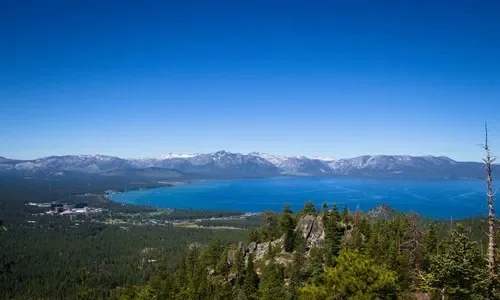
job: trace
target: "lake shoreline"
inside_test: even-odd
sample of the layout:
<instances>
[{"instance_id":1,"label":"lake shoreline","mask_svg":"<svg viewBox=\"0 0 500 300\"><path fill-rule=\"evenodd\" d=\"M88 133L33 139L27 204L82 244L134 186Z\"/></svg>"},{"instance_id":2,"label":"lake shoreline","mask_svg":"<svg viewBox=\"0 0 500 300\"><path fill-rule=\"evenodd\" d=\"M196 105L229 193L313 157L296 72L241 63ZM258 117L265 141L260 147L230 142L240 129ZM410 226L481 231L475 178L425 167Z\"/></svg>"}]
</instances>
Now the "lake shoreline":
<instances>
[{"instance_id":1,"label":"lake shoreline","mask_svg":"<svg viewBox=\"0 0 500 300\"><path fill-rule=\"evenodd\" d=\"M352 212L359 206L361 211L367 211L381 204L385 204L401 212L415 212L420 215L436 219L460 219L484 215L486 213L483 182L479 180L448 180L373 179L369 178L329 178L279 177L281 178L253 179L196 180L177 186L163 187L113 194L109 199L115 202L175 209L218 210L235 210L248 212L281 211L284 204L290 204L295 212L299 210L305 201L312 200L318 209L326 202L330 205L336 203L340 210L346 204Z\"/></svg>"}]
</instances>

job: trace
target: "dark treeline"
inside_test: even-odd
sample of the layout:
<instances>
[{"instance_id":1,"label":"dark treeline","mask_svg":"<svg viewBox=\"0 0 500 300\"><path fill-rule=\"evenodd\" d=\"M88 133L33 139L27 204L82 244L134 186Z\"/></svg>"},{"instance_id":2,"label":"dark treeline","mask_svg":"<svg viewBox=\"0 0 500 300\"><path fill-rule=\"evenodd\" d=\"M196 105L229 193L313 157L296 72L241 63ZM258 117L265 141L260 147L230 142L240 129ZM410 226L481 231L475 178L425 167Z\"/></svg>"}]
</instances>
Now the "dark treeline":
<instances>
[{"instance_id":1,"label":"dark treeline","mask_svg":"<svg viewBox=\"0 0 500 300\"><path fill-rule=\"evenodd\" d=\"M225 211L177 210L162 210L151 207L115 203L103 196L104 191L111 189L129 189L146 187L152 183L131 183L112 180L93 184L91 178L87 181L73 180L9 177L0 177L0 299L74 299L83 287L91 289L95 299L109 298L114 290L119 286L146 284L160 265L165 270L174 270L178 265L185 250L191 247L202 247L215 238L225 242L236 242L244 239L247 233L243 230L201 229L168 226L135 226L130 223L120 223L115 225L108 221L124 215L137 220L146 220L151 218L170 220L184 220L241 215L243 212ZM67 216L52 216L40 214L48 209L24 205L28 202L44 203L53 201L72 204L84 202L91 206L105 208L108 212L98 214ZM81 196L89 192L93 195Z\"/></svg>"},{"instance_id":2,"label":"dark treeline","mask_svg":"<svg viewBox=\"0 0 500 300\"><path fill-rule=\"evenodd\" d=\"M242 218L234 219L211 220L203 220L197 223L201 226L208 227L220 227L222 226L239 228L246 229L257 228L261 226L261 215L253 215L255 216L250 216Z\"/></svg>"},{"instance_id":3,"label":"dark treeline","mask_svg":"<svg viewBox=\"0 0 500 300\"><path fill-rule=\"evenodd\" d=\"M133 219L154 218L158 220L172 221L181 220L195 220L200 219L221 218L238 217L244 215L244 212L239 211L221 210L210 210L188 209L178 209L168 210L158 209L153 212L149 211L140 212L132 214L128 213L115 213L113 217L122 217L126 218L128 217Z\"/></svg>"},{"instance_id":4,"label":"dark treeline","mask_svg":"<svg viewBox=\"0 0 500 300\"><path fill-rule=\"evenodd\" d=\"M108 225L94 222L90 218L82 219L79 223L70 222L67 217L47 217L34 224L29 223L22 226L8 227L6 232L0 233L0 299L71 299L75 297L75 292L82 286L92 289L95 299L110 297L110 292L119 286L128 285L145 284L160 263L164 270L174 270L186 248L207 244L213 239L219 239L229 242L235 242L241 239L244 232L239 230L217 230L181 228L170 226L128 226Z\"/></svg>"}]
</instances>

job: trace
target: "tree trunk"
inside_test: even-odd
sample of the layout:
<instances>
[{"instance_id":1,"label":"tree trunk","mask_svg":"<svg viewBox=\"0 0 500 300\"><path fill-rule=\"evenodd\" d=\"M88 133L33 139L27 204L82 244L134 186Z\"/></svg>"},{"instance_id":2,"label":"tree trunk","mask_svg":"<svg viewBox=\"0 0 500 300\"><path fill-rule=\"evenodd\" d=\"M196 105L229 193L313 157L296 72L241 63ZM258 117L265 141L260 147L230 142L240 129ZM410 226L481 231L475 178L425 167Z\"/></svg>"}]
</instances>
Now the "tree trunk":
<instances>
[{"instance_id":1,"label":"tree trunk","mask_svg":"<svg viewBox=\"0 0 500 300\"><path fill-rule=\"evenodd\" d=\"M412 245L414 257L414 266L416 271L418 271L420 266L419 255L419 250L420 236L421 234L418 227L418 219L416 214L412 214L410 217L410 226L412 237Z\"/></svg>"},{"instance_id":2,"label":"tree trunk","mask_svg":"<svg viewBox=\"0 0 500 300\"><path fill-rule=\"evenodd\" d=\"M486 166L487 178L486 176L487 190L488 214L488 250L487 254L488 260L488 267L490 279L490 285L489 289L490 295L491 297L493 293L493 282L495 275L495 243L494 239L495 233L495 221L494 198L493 185L492 166L495 159L491 156L490 149L488 143L488 134L487 123L485 126L485 142L484 149L486 153L486 157L484 160Z\"/></svg>"}]
</instances>

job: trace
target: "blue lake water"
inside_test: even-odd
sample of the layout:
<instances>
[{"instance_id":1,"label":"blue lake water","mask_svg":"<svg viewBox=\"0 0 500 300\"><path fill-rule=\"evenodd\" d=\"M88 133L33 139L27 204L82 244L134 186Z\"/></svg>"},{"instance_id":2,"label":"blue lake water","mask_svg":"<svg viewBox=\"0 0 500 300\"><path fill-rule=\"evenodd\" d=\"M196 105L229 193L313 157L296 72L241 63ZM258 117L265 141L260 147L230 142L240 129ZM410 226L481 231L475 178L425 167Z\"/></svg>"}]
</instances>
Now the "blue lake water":
<instances>
[{"instance_id":1,"label":"blue lake water","mask_svg":"<svg viewBox=\"0 0 500 300\"><path fill-rule=\"evenodd\" d=\"M294 210L300 209L306 200L310 200L316 204L319 209L324 202L331 204L335 203L341 208L345 203L353 211L358 205L363 212L383 203L387 204L400 211L408 212L412 211L425 216L436 218L447 219L451 217L455 219L483 215L487 212L484 183L479 180L422 180L376 179L329 178L274 178L270 179L236 180L212 180L166 188L159 188L126 192L112 195L111 199L116 202L149 205L157 207L175 208L230 210L237 210L251 212L261 212L265 210L279 211L286 204L290 204Z\"/></svg>"}]
</instances>

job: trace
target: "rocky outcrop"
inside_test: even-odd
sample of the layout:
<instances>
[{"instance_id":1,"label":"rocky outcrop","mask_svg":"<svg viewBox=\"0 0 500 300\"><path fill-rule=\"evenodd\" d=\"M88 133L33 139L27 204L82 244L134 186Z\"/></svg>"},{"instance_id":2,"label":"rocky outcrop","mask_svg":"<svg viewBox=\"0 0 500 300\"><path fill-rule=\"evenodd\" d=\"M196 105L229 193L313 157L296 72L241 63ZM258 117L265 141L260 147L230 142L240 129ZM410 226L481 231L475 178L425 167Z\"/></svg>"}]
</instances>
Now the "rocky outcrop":
<instances>
[{"instance_id":1,"label":"rocky outcrop","mask_svg":"<svg viewBox=\"0 0 500 300\"><path fill-rule=\"evenodd\" d=\"M302 236L306 241L308 250L314 246L318 246L321 247L324 243L325 236L324 229L323 221L321 216L306 215L300 218L297 223L296 231L301 232Z\"/></svg>"},{"instance_id":2,"label":"rocky outcrop","mask_svg":"<svg viewBox=\"0 0 500 300\"><path fill-rule=\"evenodd\" d=\"M240 243L228 251L228 263L231 264L235 261L237 252L241 251L245 260L247 260L250 253L255 261L263 260L272 247L277 253L276 260L279 264L286 265L292 262L292 254L285 252L283 248L284 236L276 240L259 243L253 242L246 244ZM321 216L306 215L299 218L295 231L303 237L306 242L308 252L314 246L322 247L324 243L325 237L323 221Z\"/></svg>"},{"instance_id":3,"label":"rocky outcrop","mask_svg":"<svg viewBox=\"0 0 500 300\"><path fill-rule=\"evenodd\" d=\"M389 206L385 204L382 204L370 210L365 213L365 216L373 220L391 220L395 218L398 214L401 214Z\"/></svg>"},{"instance_id":4,"label":"rocky outcrop","mask_svg":"<svg viewBox=\"0 0 500 300\"><path fill-rule=\"evenodd\" d=\"M251 257L252 259L257 276L261 276L263 268L271 262L271 260L285 268L289 267L292 263L294 258L294 253L286 252L284 248L285 234L283 236L276 240L259 243L253 242L245 244L241 242L231 247L228 251L226 265L223 266L231 270L227 276L222 279L223 283L234 285L238 277L237 272L233 270L232 266L241 252L244 261L247 265ZM306 251L305 256L309 256L310 250L314 247L323 247L325 243L325 230L322 216L304 215L298 218L295 230L295 237L299 236L304 239L306 246ZM344 232L343 242L348 244L352 237L352 223L345 224L341 222L339 224ZM214 278L217 272L212 269L207 269L208 275ZM285 285L290 284L287 278ZM268 255L272 249L271 255Z\"/></svg>"},{"instance_id":5,"label":"rocky outcrop","mask_svg":"<svg viewBox=\"0 0 500 300\"><path fill-rule=\"evenodd\" d=\"M265 256L269 251L271 247L274 249L278 249L278 252L282 251L283 239L283 237L279 239L274 241L256 244L256 246L253 251L250 247L248 253L253 254L254 259L256 260L260 260L264 258Z\"/></svg>"}]
</instances>

